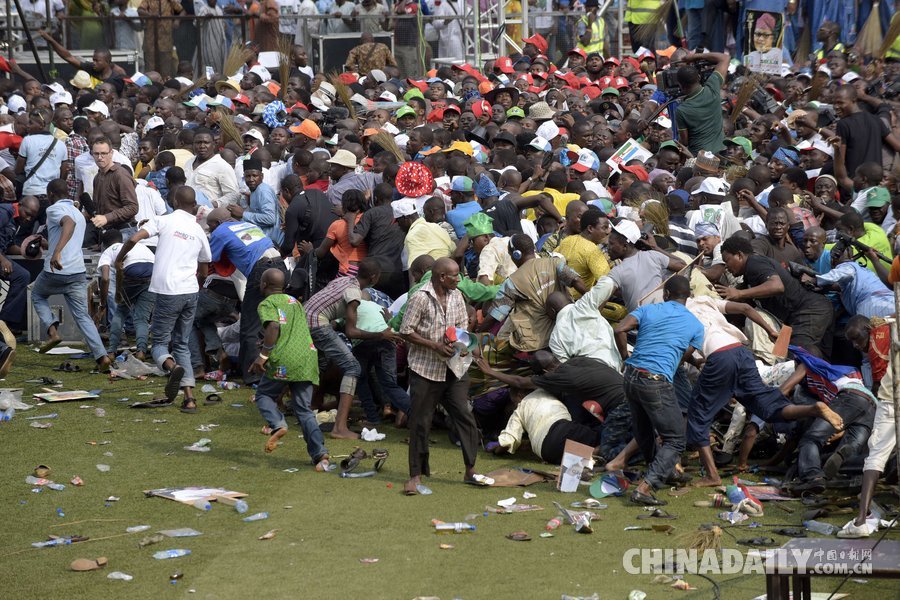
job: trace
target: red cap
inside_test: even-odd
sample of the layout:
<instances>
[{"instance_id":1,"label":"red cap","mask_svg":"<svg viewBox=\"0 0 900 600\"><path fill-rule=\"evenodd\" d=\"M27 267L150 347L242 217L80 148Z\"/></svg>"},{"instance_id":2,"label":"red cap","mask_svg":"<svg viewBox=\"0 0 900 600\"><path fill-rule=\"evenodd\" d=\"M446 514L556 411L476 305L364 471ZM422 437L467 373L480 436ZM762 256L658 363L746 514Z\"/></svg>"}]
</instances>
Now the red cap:
<instances>
[{"instance_id":1,"label":"red cap","mask_svg":"<svg viewBox=\"0 0 900 600\"><path fill-rule=\"evenodd\" d=\"M544 90L546 86L535 86L533 85L528 87L526 91L532 93L539 94Z\"/></svg>"},{"instance_id":2,"label":"red cap","mask_svg":"<svg viewBox=\"0 0 900 600\"><path fill-rule=\"evenodd\" d=\"M438 123L443 120L444 108L438 108L429 113L426 118L427 122L432 123Z\"/></svg>"},{"instance_id":3,"label":"red cap","mask_svg":"<svg viewBox=\"0 0 900 600\"><path fill-rule=\"evenodd\" d=\"M620 64L620 60L615 57L610 57L605 60L603 64L613 64L618 67Z\"/></svg>"},{"instance_id":4,"label":"red cap","mask_svg":"<svg viewBox=\"0 0 900 600\"><path fill-rule=\"evenodd\" d=\"M632 174L637 177L639 181L645 182L649 182L649 176L646 170L642 167L638 165L629 166L623 165L619 167L621 170L626 171Z\"/></svg>"},{"instance_id":5,"label":"red cap","mask_svg":"<svg viewBox=\"0 0 900 600\"><path fill-rule=\"evenodd\" d=\"M569 55L575 54L581 56L581 57L586 59L587 55L585 51L579 48L574 48L566 53Z\"/></svg>"},{"instance_id":6,"label":"red cap","mask_svg":"<svg viewBox=\"0 0 900 600\"><path fill-rule=\"evenodd\" d=\"M508 57L499 57L495 60L494 65L494 69L498 70L503 73L507 74L511 74L515 73L515 69L513 67L512 60Z\"/></svg>"},{"instance_id":7,"label":"red cap","mask_svg":"<svg viewBox=\"0 0 900 600\"><path fill-rule=\"evenodd\" d=\"M444 107L444 112L448 111L452 111L458 113L456 114L461 114L462 111L460 107L454 104L447 104L445 108Z\"/></svg>"},{"instance_id":8,"label":"red cap","mask_svg":"<svg viewBox=\"0 0 900 600\"><path fill-rule=\"evenodd\" d=\"M247 106L250 106L250 100L247 96L242 93L241 94L237 94L233 99L232 97L233 102L238 102L243 104Z\"/></svg>"},{"instance_id":9,"label":"red cap","mask_svg":"<svg viewBox=\"0 0 900 600\"><path fill-rule=\"evenodd\" d=\"M632 66L638 71L641 69L639 61L636 58L632 57L627 57L623 60L628 63Z\"/></svg>"},{"instance_id":10,"label":"red cap","mask_svg":"<svg viewBox=\"0 0 900 600\"><path fill-rule=\"evenodd\" d=\"M472 104L471 109L472 113L478 118L482 118L485 114L492 115L492 109L491 104L484 100L478 100Z\"/></svg>"},{"instance_id":11,"label":"red cap","mask_svg":"<svg viewBox=\"0 0 900 600\"><path fill-rule=\"evenodd\" d=\"M628 80L623 77L616 77L613 82L612 88L613 86L617 89L629 89L630 87Z\"/></svg>"},{"instance_id":12,"label":"red cap","mask_svg":"<svg viewBox=\"0 0 900 600\"><path fill-rule=\"evenodd\" d=\"M602 92L600 88L592 85L592 86L585 87L583 91L588 100L592 100L600 96Z\"/></svg>"},{"instance_id":13,"label":"red cap","mask_svg":"<svg viewBox=\"0 0 900 600\"><path fill-rule=\"evenodd\" d=\"M427 82L410 79L407 79L407 82L411 85L417 88L424 93L428 90L429 85Z\"/></svg>"},{"instance_id":14,"label":"red cap","mask_svg":"<svg viewBox=\"0 0 900 600\"><path fill-rule=\"evenodd\" d=\"M349 85L358 82L358 77L353 73L350 72L340 73L339 78L343 84Z\"/></svg>"},{"instance_id":15,"label":"red cap","mask_svg":"<svg viewBox=\"0 0 900 600\"><path fill-rule=\"evenodd\" d=\"M613 87L614 82L614 78L609 76L605 76L596 81L599 88L604 89L609 87Z\"/></svg>"},{"instance_id":16,"label":"red cap","mask_svg":"<svg viewBox=\"0 0 900 600\"><path fill-rule=\"evenodd\" d=\"M543 36L539 34L536 34L528 38L523 38L523 43L529 43L535 46L538 50L540 54L546 54L549 48L549 44Z\"/></svg>"}]
</instances>

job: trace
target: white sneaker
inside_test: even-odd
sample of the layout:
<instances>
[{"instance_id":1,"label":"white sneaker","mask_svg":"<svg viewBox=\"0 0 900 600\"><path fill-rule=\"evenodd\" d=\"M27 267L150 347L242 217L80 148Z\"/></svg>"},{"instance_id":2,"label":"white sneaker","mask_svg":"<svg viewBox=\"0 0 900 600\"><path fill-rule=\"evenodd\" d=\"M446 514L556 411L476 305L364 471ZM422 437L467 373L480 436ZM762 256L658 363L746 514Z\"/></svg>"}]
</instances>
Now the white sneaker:
<instances>
[{"instance_id":1,"label":"white sneaker","mask_svg":"<svg viewBox=\"0 0 900 600\"><path fill-rule=\"evenodd\" d=\"M848 522L841 530L837 532L837 538L853 539L869 537L874 533L878 531L878 520L876 519L868 518L863 525L855 525L855 519Z\"/></svg>"}]
</instances>

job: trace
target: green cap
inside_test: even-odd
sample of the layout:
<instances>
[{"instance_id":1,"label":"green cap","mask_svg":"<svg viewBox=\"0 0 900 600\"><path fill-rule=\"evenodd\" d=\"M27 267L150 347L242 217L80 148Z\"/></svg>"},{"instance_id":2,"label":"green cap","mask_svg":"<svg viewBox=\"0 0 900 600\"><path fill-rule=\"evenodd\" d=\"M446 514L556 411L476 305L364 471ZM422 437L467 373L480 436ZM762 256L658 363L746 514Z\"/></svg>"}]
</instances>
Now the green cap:
<instances>
[{"instance_id":1,"label":"green cap","mask_svg":"<svg viewBox=\"0 0 900 600\"><path fill-rule=\"evenodd\" d=\"M678 144L673 141L669 140L664 142L659 145L659 149L668 148L672 149L680 154L682 152Z\"/></svg>"},{"instance_id":2,"label":"green cap","mask_svg":"<svg viewBox=\"0 0 900 600\"><path fill-rule=\"evenodd\" d=\"M515 106L507 110L506 115L509 118L525 118L525 112L521 107Z\"/></svg>"},{"instance_id":3,"label":"green cap","mask_svg":"<svg viewBox=\"0 0 900 600\"><path fill-rule=\"evenodd\" d=\"M493 218L482 212L478 212L469 217L464 223L465 230L470 239L482 235L489 235L493 234Z\"/></svg>"},{"instance_id":4,"label":"green cap","mask_svg":"<svg viewBox=\"0 0 900 600\"><path fill-rule=\"evenodd\" d=\"M740 146L745 152L748 156L752 156L752 145L751 141L747 138L742 136L737 136L730 139L725 140L724 144L728 144Z\"/></svg>"},{"instance_id":5,"label":"green cap","mask_svg":"<svg viewBox=\"0 0 900 600\"><path fill-rule=\"evenodd\" d=\"M416 97L420 98L424 100L424 96L422 92L418 88L412 87L403 95L403 99L408 102L411 98Z\"/></svg>"},{"instance_id":6,"label":"green cap","mask_svg":"<svg viewBox=\"0 0 900 600\"><path fill-rule=\"evenodd\" d=\"M397 110L395 117L398 119L405 116L411 116L416 117L416 112L412 107L408 106L403 106Z\"/></svg>"},{"instance_id":7,"label":"green cap","mask_svg":"<svg viewBox=\"0 0 900 600\"><path fill-rule=\"evenodd\" d=\"M602 90L601 95L605 95L609 94L614 95L619 98L620 94L620 93L618 89L611 87L609 87Z\"/></svg>"},{"instance_id":8,"label":"green cap","mask_svg":"<svg viewBox=\"0 0 900 600\"><path fill-rule=\"evenodd\" d=\"M880 187L875 187L869 190L866 195L866 208L877 208L882 207L890 203L891 199L889 191L886 188L878 186Z\"/></svg>"}]
</instances>

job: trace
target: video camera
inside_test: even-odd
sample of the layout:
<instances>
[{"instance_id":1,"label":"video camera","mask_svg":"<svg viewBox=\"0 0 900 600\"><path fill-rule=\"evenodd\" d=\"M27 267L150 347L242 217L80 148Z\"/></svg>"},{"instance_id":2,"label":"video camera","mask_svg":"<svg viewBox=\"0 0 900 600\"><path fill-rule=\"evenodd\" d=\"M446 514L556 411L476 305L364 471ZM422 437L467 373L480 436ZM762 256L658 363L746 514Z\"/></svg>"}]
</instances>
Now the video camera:
<instances>
[{"instance_id":1,"label":"video camera","mask_svg":"<svg viewBox=\"0 0 900 600\"><path fill-rule=\"evenodd\" d=\"M853 248L857 250L856 255L851 257L853 261L872 250L870 246L860 242L848 234L837 232L836 234L837 240L831 250L831 257L832 265L849 248ZM888 265L892 264L892 259L877 251L875 251L877 257Z\"/></svg>"},{"instance_id":2,"label":"video camera","mask_svg":"<svg viewBox=\"0 0 900 600\"><path fill-rule=\"evenodd\" d=\"M700 79L701 85L705 84L707 80L715 70L715 63L704 61L698 61L688 65L687 63L672 63L668 69L661 70L656 73L658 89L664 93L668 98L676 98L685 95L685 93L678 82L677 73L678 69L682 66L689 66L697 69Z\"/></svg>"},{"instance_id":3,"label":"video camera","mask_svg":"<svg viewBox=\"0 0 900 600\"><path fill-rule=\"evenodd\" d=\"M342 120L348 119L350 116L349 110L344 107L331 107L324 114L324 119L321 125L321 132L324 137L329 138L333 136L337 131L337 123Z\"/></svg>"}]
</instances>

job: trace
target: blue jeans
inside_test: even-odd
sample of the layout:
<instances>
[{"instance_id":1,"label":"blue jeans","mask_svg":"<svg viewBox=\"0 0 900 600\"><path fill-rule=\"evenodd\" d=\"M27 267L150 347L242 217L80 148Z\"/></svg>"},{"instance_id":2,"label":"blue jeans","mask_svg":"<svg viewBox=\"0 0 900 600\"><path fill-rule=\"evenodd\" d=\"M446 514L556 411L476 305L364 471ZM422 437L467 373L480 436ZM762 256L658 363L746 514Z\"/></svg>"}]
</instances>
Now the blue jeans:
<instances>
[{"instance_id":1,"label":"blue jeans","mask_svg":"<svg viewBox=\"0 0 900 600\"><path fill-rule=\"evenodd\" d=\"M6 299L0 311L0 320L4 321L10 329L21 331L27 329L27 287L31 281L29 272L15 261L11 260L12 270L8 276L0 277L9 284Z\"/></svg>"},{"instance_id":2,"label":"blue jeans","mask_svg":"<svg viewBox=\"0 0 900 600\"><path fill-rule=\"evenodd\" d=\"M277 407L276 400L285 386L289 387L291 395L291 407L306 440L307 450L314 463L318 463L321 458L328 453L324 443L324 437L319 427L314 414L310 407L313 390L312 383L273 380L264 375L259 381L256 392L256 402L258 410L273 431L287 427L286 421Z\"/></svg>"},{"instance_id":3,"label":"blue jeans","mask_svg":"<svg viewBox=\"0 0 900 600\"><path fill-rule=\"evenodd\" d=\"M214 297L207 290L201 290L199 294L190 341L190 348L193 364L201 367L204 363L204 353L216 352L222 348L222 343L217 331L216 322L221 319L230 315L234 312L237 301L232 299L227 299L221 296ZM203 336L204 345L201 349L200 332Z\"/></svg>"},{"instance_id":4,"label":"blue jeans","mask_svg":"<svg viewBox=\"0 0 900 600\"><path fill-rule=\"evenodd\" d=\"M50 309L49 297L56 295L64 296L66 303L94 358L98 360L107 354L101 338L95 324L88 313L87 302L87 282L85 273L65 275L42 271L35 280L32 292L32 301L41 323L45 331L52 326L58 326Z\"/></svg>"},{"instance_id":5,"label":"blue jeans","mask_svg":"<svg viewBox=\"0 0 900 600\"><path fill-rule=\"evenodd\" d=\"M843 418L845 432L836 451L846 458L862 453L865 448L873 426L876 408L873 402L859 394L842 391L830 402L829 407ZM829 438L835 433L835 429L824 419L816 418L809 426L803 434L798 446L798 475L803 481L824 477L821 458L821 450Z\"/></svg>"},{"instance_id":6,"label":"blue jeans","mask_svg":"<svg viewBox=\"0 0 900 600\"><path fill-rule=\"evenodd\" d=\"M333 361L343 374L340 386L340 393L355 395L357 381L361 374L360 364L347 346L330 326L318 326L310 330L312 340L318 352L319 366L321 372L327 368L329 361Z\"/></svg>"},{"instance_id":7,"label":"blue jeans","mask_svg":"<svg viewBox=\"0 0 900 600\"><path fill-rule=\"evenodd\" d=\"M130 316L134 325L137 351L146 353L148 349L148 337L150 326L150 322L156 299L156 294L149 291L146 283L139 287L129 286L126 281L124 293L126 297L124 302L117 305L116 309L110 324L109 349L112 354L118 350L126 319Z\"/></svg>"},{"instance_id":8,"label":"blue jeans","mask_svg":"<svg viewBox=\"0 0 900 600\"><path fill-rule=\"evenodd\" d=\"M198 293L171 295L156 294L156 304L151 329L153 344L151 351L154 361L161 370L165 362L170 358L185 369L185 373L180 383L180 387L194 387L195 383L189 347L189 343L197 302ZM171 341L171 352L168 350Z\"/></svg>"},{"instance_id":9,"label":"blue jeans","mask_svg":"<svg viewBox=\"0 0 900 600\"><path fill-rule=\"evenodd\" d=\"M650 379L629 365L625 372L625 392L631 409L635 440L639 446L648 464L645 480L655 490L664 486L685 448L685 428L683 416L676 400L672 384L664 379L656 380ZM662 441L661 446L656 443L657 435Z\"/></svg>"},{"instance_id":10,"label":"blue jeans","mask_svg":"<svg viewBox=\"0 0 900 600\"><path fill-rule=\"evenodd\" d=\"M380 423L380 416L374 401L368 381L369 368L374 367L382 391L386 398L395 409L408 414L410 409L410 398L406 391L398 385L396 370L396 348L393 343L385 340L366 340L354 347L353 352L361 367L361 374L357 386L357 393L366 415L366 420L372 423Z\"/></svg>"}]
</instances>

